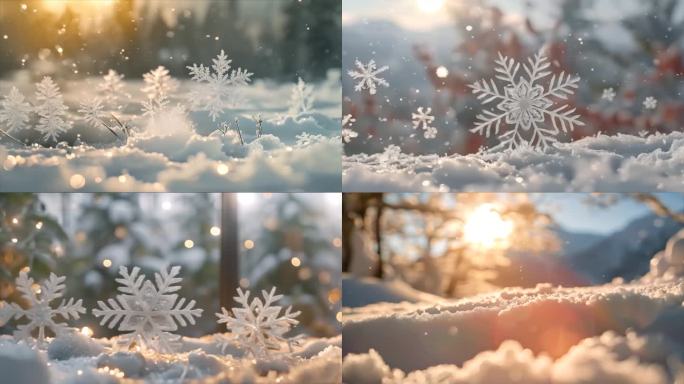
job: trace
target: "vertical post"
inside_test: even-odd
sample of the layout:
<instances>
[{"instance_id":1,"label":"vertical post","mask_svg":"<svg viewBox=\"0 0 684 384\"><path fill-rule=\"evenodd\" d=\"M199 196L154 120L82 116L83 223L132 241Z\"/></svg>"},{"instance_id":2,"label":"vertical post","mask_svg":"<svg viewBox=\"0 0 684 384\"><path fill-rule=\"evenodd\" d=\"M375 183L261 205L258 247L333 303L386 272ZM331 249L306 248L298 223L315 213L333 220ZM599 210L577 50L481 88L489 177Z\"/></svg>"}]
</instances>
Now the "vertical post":
<instances>
[{"instance_id":1,"label":"vertical post","mask_svg":"<svg viewBox=\"0 0 684 384\"><path fill-rule=\"evenodd\" d=\"M223 193L221 196L221 238L219 272L219 295L220 305L227 308L232 307L232 298L236 289L239 285L239 239L238 216L237 195L233 193Z\"/></svg>"}]
</instances>

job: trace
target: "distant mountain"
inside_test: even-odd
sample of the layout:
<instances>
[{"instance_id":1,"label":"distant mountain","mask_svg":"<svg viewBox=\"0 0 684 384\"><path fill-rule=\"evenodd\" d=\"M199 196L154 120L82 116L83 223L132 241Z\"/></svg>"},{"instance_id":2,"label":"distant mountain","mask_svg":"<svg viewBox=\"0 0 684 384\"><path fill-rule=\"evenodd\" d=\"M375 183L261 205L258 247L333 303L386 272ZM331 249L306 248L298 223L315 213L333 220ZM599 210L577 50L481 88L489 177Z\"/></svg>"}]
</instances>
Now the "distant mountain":
<instances>
[{"instance_id":1,"label":"distant mountain","mask_svg":"<svg viewBox=\"0 0 684 384\"><path fill-rule=\"evenodd\" d=\"M575 254L585 250L593 246L607 237L603 235L592 233L575 232L569 231L561 227L559 227L554 230L556 234L561 242L563 248L562 249L561 254L566 255Z\"/></svg>"}]
</instances>

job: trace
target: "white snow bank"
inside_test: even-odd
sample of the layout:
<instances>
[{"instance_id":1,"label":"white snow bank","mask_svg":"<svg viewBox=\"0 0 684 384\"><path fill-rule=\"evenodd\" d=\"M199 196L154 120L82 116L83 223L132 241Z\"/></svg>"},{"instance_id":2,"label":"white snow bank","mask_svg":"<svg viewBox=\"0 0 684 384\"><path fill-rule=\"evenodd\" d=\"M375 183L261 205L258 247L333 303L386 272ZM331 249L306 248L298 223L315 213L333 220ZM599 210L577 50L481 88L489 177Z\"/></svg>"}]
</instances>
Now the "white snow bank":
<instances>
[{"instance_id":1,"label":"white snow bank","mask_svg":"<svg viewBox=\"0 0 684 384\"><path fill-rule=\"evenodd\" d=\"M343 187L345 191L453 191L533 191L537 192L554 191L610 192L645 191L684 191L684 132L674 132L667 134L656 134L644 137L621 134L614 136L601 135L582 139L571 143L562 143L545 151L522 148L509 152L456 155L442 157L435 155L414 155L401 153L399 147L389 145L383 153L350 155L343 158Z\"/></svg>"},{"instance_id":2,"label":"white snow bank","mask_svg":"<svg viewBox=\"0 0 684 384\"><path fill-rule=\"evenodd\" d=\"M374 278L357 278L350 276L344 276L342 282L343 302L345 307L361 307L371 304L384 302L389 303L396 303L407 302L414 303L418 302L427 303L438 303L444 301L440 297L416 290L407 284L399 280L388 281L384 281Z\"/></svg>"}]
</instances>

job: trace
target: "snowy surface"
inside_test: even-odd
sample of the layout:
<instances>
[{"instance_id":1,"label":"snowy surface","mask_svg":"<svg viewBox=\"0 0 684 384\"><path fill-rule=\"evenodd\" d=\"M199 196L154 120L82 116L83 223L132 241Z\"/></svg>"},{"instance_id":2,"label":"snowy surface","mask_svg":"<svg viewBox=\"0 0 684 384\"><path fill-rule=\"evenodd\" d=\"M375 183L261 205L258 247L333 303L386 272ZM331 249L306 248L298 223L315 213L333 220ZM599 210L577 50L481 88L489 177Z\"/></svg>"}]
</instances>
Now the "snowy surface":
<instances>
[{"instance_id":1,"label":"snowy surface","mask_svg":"<svg viewBox=\"0 0 684 384\"><path fill-rule=\"evenodd\" d=\"M228 348L225 354L221 353L216 334L199 338L184 338L181 352L174 354L158 354L146 352L117 352L110 350L116 339L91 339L79 334L65 338L54 339L45 350L35 350L22 343L17 343L8 336L0 336L0 369L3 373L2 382L21 384L68 383L104 383L133 382L179 382L187 380L195 382L294 383L314 382L319 383L339 383L341 364L341 338L323 339L305 339L301 347L297 347L292 355L273 355L269 358L253 359L236 347Z\"/></svg>"},{"instance_id":2,"label":"snowy surface","mask_svg":"<svg viewBox=\"0 0 684 384\"><path fill-rule=\"evenodd\" d=\"M102 79L94 78L60 84L73 128L59 138L67 143L51 147L22 147L4 137L0 142L0 190L53 192L70 191L252 191L340 191L340 160L342 149L340 137L341 106L339 72L332 72L327 80L313 84L315 101L312 112L293 117L288 116L288 101L294 84L280 84L259 80L243 90L240 108L226 109L215 123L206 111L191 111L191 102L187 98L194 85L189 81L179 81L178 91L170 96L170 104L188 109L188 113L166 112L154 119L142 114L142 81L126 81L122 94L131 95L114 114L133 127L133 133L125 145L121 143L103 127L93 128L77 113L80 103L96 96L93 91ZM0 91L5 92L15 85L32 103L34 84L20 78L12 82L0 83ZM224 121L232 123L237 117L246 145L241 145L234 130L223 136L214 130ZM257 138L253 117L261 113L263 120L263 137ZM13 134L20 140L27 140L32 132L28 130Z\"/></svg>"},{"instance_id":3,"label":"snowy surface","mask_svg":"<svg viewBox=\"0 0 684 384\"><path fill-rule=\"evenodd\" d=\"M614 136L601 135L586 138L570 143L562 143L542 151L526 147L504 152L486 152L477 154L444 156L432 155L415 155L403 153L398 146L388 146L383 153L350 155L343 158L343 190L348 191L526 191L544 192L573 191L583 192L684 191L684 132L673 132L668 134L657 134L644 137L622 134Z\"/></svg>"},{"instance_id":4,"label":"snowy surface","mask_svg":"<svg viewBox=\"0 0 684 384\"><path fill-rule=\"evenodd\" d=\"M400 280L378 282L378 280L373 278L358 278L350 276L344 276L342 282L343 302L345 307L360 307L379 302L393 303L410 302L408 303L424 302L436 303L444 300L436 296L416 290L407 284Z\"/></svg>"}]
</instances>

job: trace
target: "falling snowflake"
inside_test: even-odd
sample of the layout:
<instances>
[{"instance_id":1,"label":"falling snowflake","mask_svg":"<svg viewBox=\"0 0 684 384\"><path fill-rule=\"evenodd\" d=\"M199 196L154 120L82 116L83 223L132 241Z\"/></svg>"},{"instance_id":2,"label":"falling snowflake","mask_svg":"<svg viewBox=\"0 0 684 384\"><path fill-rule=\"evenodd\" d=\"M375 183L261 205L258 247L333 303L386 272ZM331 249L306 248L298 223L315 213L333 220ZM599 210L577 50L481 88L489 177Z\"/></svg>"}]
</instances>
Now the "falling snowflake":
<instances>
[{"instance_id":1,"label":"falling snowflake","mask_svg":"<svg viewBox=\"0 0 684 384\"><path fill-rule=\"evenodd\" d=\"M538 81L550 75L552 71L547 71L550 65L541 53L535 55L534 60L529 59L529 65L523 64L523 68L528 77L518 76L521 65L514 60L499 54L496 78L507 83L502 94L494 80L481 80L469 86L484 105L498 100L495 111L487 110L477 115L478 121L471 132L481 134L490 137L492 129L498 135L502 119L514 128L500 135L500 144L492 149L495 150L503 148L512 149L525 144L531 145L535 148L545 148L557 142L556 136L562 131L567 132L585 124L579 120L579 115L575 114L575 108L570 108L566 103L555 109L550 108L553 104L552 97L565 100L568 96L573 94L580 79L561 72L557 77L554 73L546 90ZM551 127L543 126L547 116L553 122ZM531 137L524 137L523 133L531 130Z\"/></svg>"},{"instance_id":2,"label":"falling snowflake","mask_svg":"<svg viewBox=\"0 0 684 384\"><path fill-rule=\"evenodd\" d=\"M58 136L62 133L67 131L71 126L65 119L66 118L67 108L63 101L63 97L58 87L50 77L44 77L42 81L37 85L36 97L37 101L35 112L40 116L36 129L44 135L44 140L50 140L57 142Z\"/></svg>"},{"instance_id":3,"label":"falling snowflake","mask_svg":"<svg viewBox=\"0 0 684 384\"><path fill-rule=\"evenodd\" d=\"M202 110L209 111L212 121L216 121L223 112L226 104L234 104L237 100L236 87L248 85L250 78L253 74L240 68L231 70L231 62L222 49L220 53L214 60L211 68L203 65L204 64L188 66L192 80L205 85L201 91L193 93L192 98L196 105L200 105Z\"/></svg>"},{"instance_id":4,"label":"falling snowflake","mask_svg":"<svg viewBox=\"0 0 684 384\"><path fill-rule=\"evenodd\" d=\"M293 87L290 102L289 114L294 117L310 112L312 110L314 101L313 90L313 86L306 84L300 76L297 84Z\"/></svg>"},{"instance_id":5,"label":"falling snowflake","mask_svg":"<svg viewBox=\"0 0 684 384\"><path fill-rule=\"evenodd\" d=\"M155 273L155 280L156 286L143 275L139 274L140 268L134 267L129 275L128 268L121 266L120 271L121 278L115 280L120 284L119 291L124 294L117 295L116 299L110 299L106 302L98 301L98 308L91 311L95 317L103 317L100 325L107 325L111 329L118 325L118 330L131 332L120 336L117 342L118 347L129 348L135 343L142 347L160 352L170 352L179 345L180 336L171 333L179 328L177 323L184 327L189 323L195 325L195 317L200 317L203 309L194 309L195 301L191 300L185 307L185 297L178 300L178 295L173 293L178 291L181 287L177 285L183 280L177 277L180 272L180 266L172 267L169 273L164 269L159 273Z\"/></svg>"},{"instance_id":6,"label":"falling snowflake","mask_svg":"<svg viewBox=\"0 0 684 384\"><path fill-rule=\"evenodd\" d=\"M272 304L282 298L282 295L275 295L275 286L269 293L262 289L263 302L257 296L249 303L250 291L243 292L239 287L237 290L238 296L233 299L243 307L239 308L231 308L234 318L225 308L221 308L222 313L217 313L218 323L225 323L227 328L231 331L235 340L241 345L248 348L254 357L268 356L269 350L280 350L284 342L290 347L296 339L288 339L283 335L299 322L295 319L300 313L299 311L292 313L289 306L279 318L282 307L273 305ZM223 342L221 347L224 351L228 344Z\"/></svg>"},{"instance_id":7,"label":"falling snowflake","mask_svg":"<svg viewBox=\"0 0 684 384\"><path fill-rule=\"evenodd\" d=\"M103 109L104 107L101 100L98 98L93 98L80 103L80 109L77 111L82 114L85 121L93 127L100 127L103 123Z\"/></svg>"},{"instance_id":8,"label":"falling snowflake","mask_svg":"<svg viewBox=\"0 0 684 384\"><path fill-rule=\"evenodd\" d=\"M658 100L651 96L649 96L643 101L643 105L645 109L652 109L650 110L656 109Z\"/></svg>"},{"instance_id":9,"label":"falling snowflake","mask_svg":"<svg viewBox=\"0 0 684 384\"><path fill-rule=\"evenodd\" d=\"M357 59L355 63L358 70L352 70L348 71L349 76L356 80L359 80L355 87L355 91L359 92L364 89L368 89L370 94L373 95L377 93L377 85L388 87L389 83L377 75L389 69L389 66L384 66L378 69L377 70L377 65L373 59L372 59L365 65Z\"/></svg>"},{"instance_id":10,"label":"falling snowflake","mask_svg":"<svg viewBox=\"0 0 684 384\"><path fill-rule=\"evenodd\" d=\"M40 285L35 284L33 278L29 278L26 271L21 271L16 280L16 288L30 305L26 310L14 302L0 307L0 326L12 318L18 319L24 317L30 321L26 324L19 324L14 334L16 340L28 340L36 329L38 330L37 345L41 347L45 345L46 327L56 336L65 335L73 330L65 323L55 322L54 317L59 316L66 320L72 319L79 320L79 315L86 312L81 299L75 301L71 297L67 302L63 299L57 308L53 308L49 305L52 301L62 297L65 289L64 281L66 277L60 277L51 273L47 281Z\"/></svg>"},{"instance_id":11,"label":"falling snowflake","mask_svg":"<svg viewBox=\"0 0 684 384\"><path fill-rule=\"evenodd\" d=\"M108 73L103 76L103 81L99 84L97 88L104 95L105 103L110 104L116 103L119 99L123 89L124 85L122 80L125 76L122 74L118 74L114 69L109 69Z\"/></svg>"},{"instance_id":12,"label":"falling snowflake","mask_svg":"<svg viewBox=\"0 0 684 384\"><path fill-rule=\"evenodd\" d=\"M358 133L351 129L353 123L357 121L351 114L343 115L342 122L342 138L345 143L349 143L352 138L358 137Z\"/></svg>"},{"instance_id":13,"label":"falling snowflake","mask_svg":"<svg viewBox=\"0 0 684 384\"><path fill-rule=\"evenodd\" d=\"M608 101L612 102L614 99L616 95L616 94L613 88L608 88L603 90L602 96L601 98Z\"/></svg>"},{"instance_id":14,"label":"falling snowflake","mask_svg":"<svg viewBox=\"0 0 684 384\"><path fill-rule=\"evenodd\" d=\"M32 109L30 104L25 101L25 97L21 94L17 88L13 86L10 92L0 104L0 123L5 123L8 128L7 132L11 132L15 130L20 130L26 127Z\"/></svg>"},{"instance_id":15,"label":"falling snowflake","mask_svg":"<svg viewBox=\"0 0 684 384\"><path fill-rule=\"evenodd\" d=\"M431 126L435 119L435 117L431 115L432 109L429 107L424 110L422 106L417 108L417 113L412 113L412 120L414 129L424 129L424 138L431 139L436 137L437 129Z\"/></svg>"}]
</instances>

